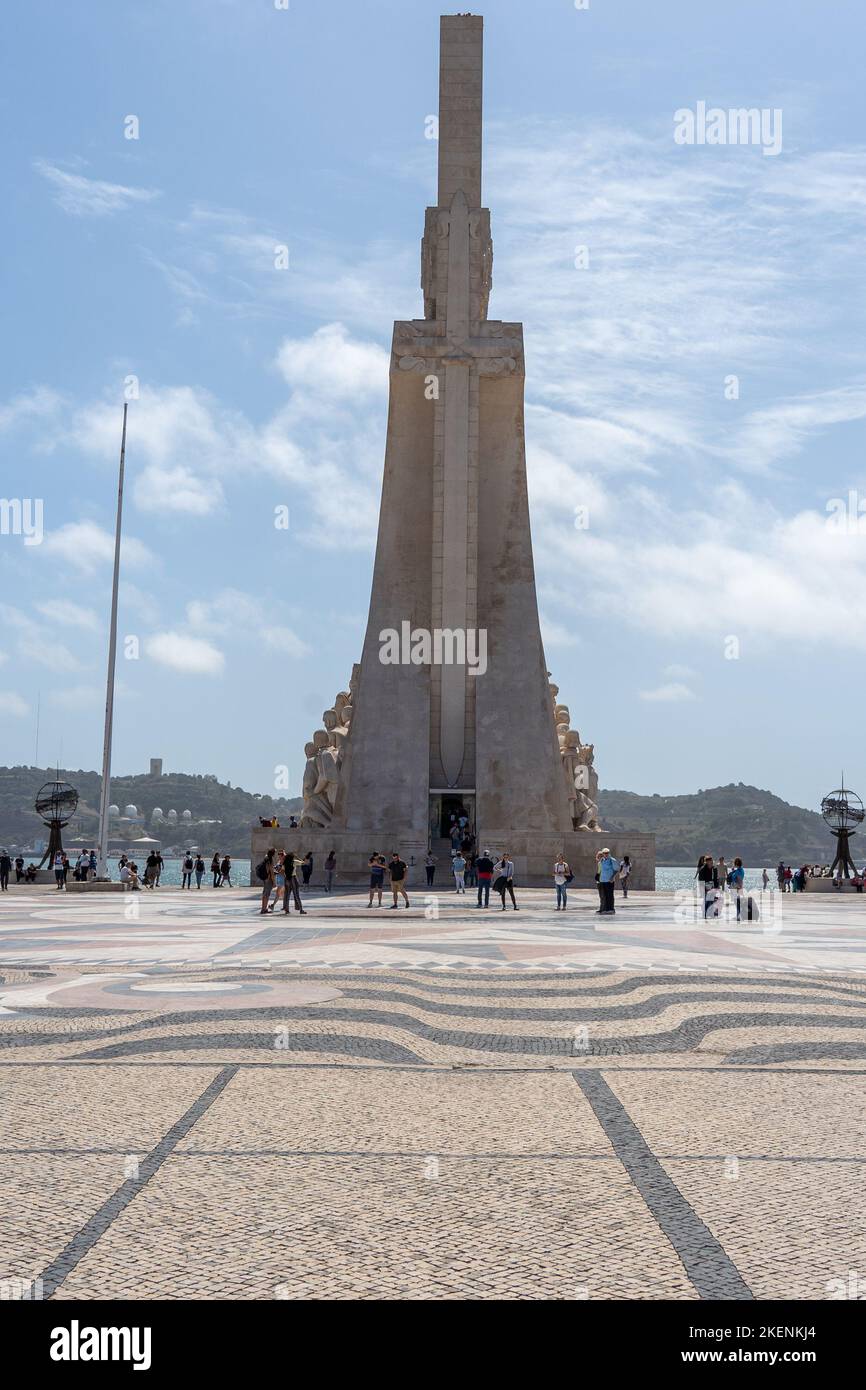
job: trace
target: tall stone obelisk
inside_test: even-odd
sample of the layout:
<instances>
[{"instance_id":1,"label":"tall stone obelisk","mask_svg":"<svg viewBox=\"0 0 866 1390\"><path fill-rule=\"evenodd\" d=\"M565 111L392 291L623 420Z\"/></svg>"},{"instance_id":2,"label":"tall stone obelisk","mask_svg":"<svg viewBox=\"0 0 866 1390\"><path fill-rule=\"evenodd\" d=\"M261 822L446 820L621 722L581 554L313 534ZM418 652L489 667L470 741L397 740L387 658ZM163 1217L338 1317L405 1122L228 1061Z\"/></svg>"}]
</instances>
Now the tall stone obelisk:
<instances>
[{"instance_id":1,"label":"tall stone obelisk","mask_svg":"<svg viewBox=\"0 0 866 1390\"><path fill-rule=\"evenodd\" d=\"M554 856L564 849L581 880L591 882L598 837L594 801L576 788L592 786L592 747L581 743L549 682L539 625L528 505L524 437L524 361L522 325L487 318L493 259L489 211L482 206L482 17L462 15L441 17L437 206L427 208L420 260L424 318L395 323L390 364L390 394L381 506L369 614L361 661L305 750L303 847L337 851L344 883L362 877L370 851L394 849L415 862L441 832L450 807L465 805L481 842L512 852L522 882L548 882ZM634 874L633 885L652 887L652 837L630 840L646 875Z\"/></svg>"},{"instance_id":2,"label":"tall stone obelisk","mask_svg":"<svg viewBox=\"0 0 866 1390\"><path fill-rule=\"evenodd\" d=\"M430 822L430 795L452 790L473 798L476 823L494 839L520 830L561 833L572 829L554 725L536 601L524 457L522 327L486 318L493 260L489 212L481 206L482 136L482 17L464 15L441 18L438 204L427 209L422 250L423 319L395 323L390 373L390 404L382 500L370 611L337 817L348 829L410 829L423 837ZM476 675L468 662L384 664L381 634L407 623L414 629L468 632L486 640L487 670Z\"/></svg>"}]
</instances>

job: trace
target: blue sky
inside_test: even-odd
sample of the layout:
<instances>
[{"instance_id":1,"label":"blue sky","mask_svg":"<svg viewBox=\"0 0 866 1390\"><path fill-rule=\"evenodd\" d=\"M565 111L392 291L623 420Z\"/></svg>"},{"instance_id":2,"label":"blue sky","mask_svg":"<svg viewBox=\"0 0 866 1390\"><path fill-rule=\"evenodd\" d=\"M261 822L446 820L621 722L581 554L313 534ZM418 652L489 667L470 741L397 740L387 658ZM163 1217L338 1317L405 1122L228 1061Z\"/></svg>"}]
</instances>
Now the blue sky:
<instances>
[{"instance_id":1,"label":"blue sky","mask_svg":"<svg viewBox=\"0 0 866 1390\"><path fill-rule=\"evenodd\" d=\"M116 464L125 378L137 377L140 396L131 402L120 634L139 638L139 660L119 659L114 769L143 772L149 758L267 792L281 763L298 793L305 742L360 655L370 583L387 409L387 351L393 319L420 316L419 249L424 207L435 200L436 142L425 138L425 118L437 109L439 4L294 0L148 0L148 4L90 2L79 6L11 6L0 94L6 156L0 453L3 496L44 499L44 542L0 535L0 762L34 761L37 698L41 703L40 762L99 765ZM866 23L857 3L636 3L500 0L477 8L485 17L485 195L495 234L493 317L524 320L527 352L527 451L538 584L548 663L606 786L670 794L742 779L811 806L839 779L866 787L857 711L866 651L866 522L864 294L866 147L861 59ZM759 146L676 145L673 113L697 105L781 109L782 152L767 157ZM274 529L274 507L290 507L290 529ZM138 139L125 139L126 117L138 117ZM575 247L588 247L589 266L576 268ZM274 266L279 245L288 247L288 270Z\"/></svg>"}]
</instances>

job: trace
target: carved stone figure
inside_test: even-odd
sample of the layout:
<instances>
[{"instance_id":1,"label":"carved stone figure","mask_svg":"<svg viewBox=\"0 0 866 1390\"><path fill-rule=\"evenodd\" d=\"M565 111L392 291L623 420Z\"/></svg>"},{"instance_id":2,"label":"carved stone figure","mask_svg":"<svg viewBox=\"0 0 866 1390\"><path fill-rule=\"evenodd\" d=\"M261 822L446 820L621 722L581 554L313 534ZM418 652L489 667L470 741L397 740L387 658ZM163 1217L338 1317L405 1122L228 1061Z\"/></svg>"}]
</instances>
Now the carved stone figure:
<instances>
[{"instance_id":1,"label":"carved stone figure","mask_svg":"<svg viewBox=\"0 0 866 1390\"><path fill-rule=\"evenodd\" d=\"M577 830L599 831L597 798L598 790L598 777L593 765L594 745L582 743L578 731L570 727L570 707L558 701L559 687L549 681L553 720L556 732L573 826Z\"/></svg>"},{"instance_id":2,"label":"carved stone figure","mask_svg":"<svg viewBox=\"0 0 866 1390\"><path fill-rule=\"evenodd\" d=\"M299 823L301 828L324 828L331 822L331 807L328 799L319 792L320 772L318 761L318 749L315 742L311 741L305 744L306 761L302 789L304 801L304 809Z\"/></svg>"}]
</instances>

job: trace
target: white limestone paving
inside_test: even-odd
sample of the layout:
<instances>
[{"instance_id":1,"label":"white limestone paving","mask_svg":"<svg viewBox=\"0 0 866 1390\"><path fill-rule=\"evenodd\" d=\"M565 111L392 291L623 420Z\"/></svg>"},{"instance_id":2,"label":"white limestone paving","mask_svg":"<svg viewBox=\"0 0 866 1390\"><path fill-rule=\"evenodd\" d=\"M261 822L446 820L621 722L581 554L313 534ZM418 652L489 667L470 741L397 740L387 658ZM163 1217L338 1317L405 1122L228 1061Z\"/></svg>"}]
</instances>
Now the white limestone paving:
<instances>
[{"instance_id":1,"label":"white limestone paving","mask_svg":"<svg viewBox=\"0 0 866 1390\"><path fill-rule=\"evenodd\" d=\"M390 911L388 893L381 907L367 908L367 891L324 892L311 890L304 895L307 916L278 912L261 916L259 891L247 887L197 894L169 888L133 894L62 895L49 886L13 887L0 898L0 967L138 967L183 965L402 968L575 971L623 969L727 971L866 971L866 894L755 894L762 911L760 921L736 923L730 902L721 918L704 921L694 896L686 892L631 893L626 901L618 894L616 916L597 917L597 894L591 890L570 891L567 913L556 913L553 890L518 889L519 912L501 910L497 894L488 909L477 909L475 892L410 890L412 907Z\"/></svg>"}]
</instances>

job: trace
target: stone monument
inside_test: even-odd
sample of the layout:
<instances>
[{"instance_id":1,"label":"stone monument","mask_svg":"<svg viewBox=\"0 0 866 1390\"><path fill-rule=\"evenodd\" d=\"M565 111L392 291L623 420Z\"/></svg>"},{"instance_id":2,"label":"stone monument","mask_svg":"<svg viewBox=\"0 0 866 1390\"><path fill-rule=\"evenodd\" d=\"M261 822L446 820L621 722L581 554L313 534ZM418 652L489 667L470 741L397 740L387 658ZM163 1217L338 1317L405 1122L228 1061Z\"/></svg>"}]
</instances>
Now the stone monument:
<instances>
[{"instance_id":1,"label":"stone monument","mask_svg":"<svg viewBox=\"0 0 866 1390\"><path fill-rule=\"evenodd\" d=\"M437 205L426 210L420 260L424 318L394 323L383 487L369 614L361 661L307 745L301 829L287 832L286 845L325 854L335 848L342 882L363 881L369 853L395 849L419 865L430 843L444 837L454 811L465 810L481 844L510 851L522 883L550 883L555 855L564 850L580 884L593 882L596 849L603 844L633 855L633 887L654 887L654 837L600 834L593 746L583 744L549 677L539 626L527 491L524 434L524 350L521 324L487 318L493 258L489 211L482 206L482 18L473 14L441 17ZM270 843L281 843L273 831L255 831L253 865Z\"/></svg>"}]
</instances>

